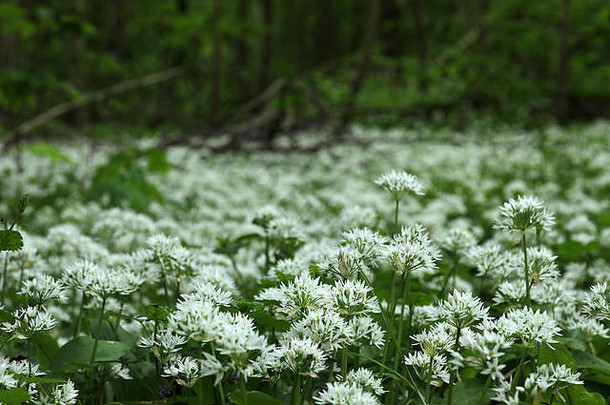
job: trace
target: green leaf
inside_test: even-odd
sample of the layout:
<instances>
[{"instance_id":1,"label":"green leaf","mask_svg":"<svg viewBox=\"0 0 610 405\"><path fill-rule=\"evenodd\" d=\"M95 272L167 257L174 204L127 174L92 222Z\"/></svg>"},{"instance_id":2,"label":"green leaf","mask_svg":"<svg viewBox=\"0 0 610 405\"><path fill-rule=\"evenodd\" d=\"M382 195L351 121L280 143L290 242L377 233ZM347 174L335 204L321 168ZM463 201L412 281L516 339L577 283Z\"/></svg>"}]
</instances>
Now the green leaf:
<instances>
[{"instance_id":1,"label":"green leaf","mask_svg":"<svg viewBox=\"0 0 610 405\"><path fill-rule=\"evenodd\" d=\"M485 386L476 378L466 378L457 382L453 390L453 404L474 405L478 405L479 403L486 404L490 401L492 394L489 388L485 394L485 401L479 402Z\"/></svg>"},{"instance_id":2,"label":"green leaf","mask_svg":"<svg viewBox=\"0 0 610 405\"><path fill-rule=\"evenodd\" d=\"M257 391L246 391L248 405L284 405L280 400L269 395L265 393ZM230 393L229 399L234 403L238 405L245 405L243 393L241 390L237 390Z\"/></svg>"},{"instance_id":3,"label":"green leaf","mask_svg":"<svg viewBox=\"0 0 610 405\"><path fill-rule=\"evenodd\" d=\"M19 251L23 246L23 240L21 235L19 232L12 230L0 230L0 251Z\"/></svg>"},{"instance_id":4,"label":"green leaf","mask_svg":"<svg viewBox=\"0 0 610 405\"><path fill-rule=\"evenodd\" d=\"M55 354L59 348L57 340L51 337L48 333L40 332L32 335L32 341L35 346L37 359L39 363L43 368L48 369L50 365L52 359Z\"/></svg>"},{"instance_id":5,"label":"green leaf","mask_svg":"<svg viewBox=\"0 0 610 405\"><path fill-rule=\"evenodd\" d=\"M610 363L587 352L579 350L573 350L573 357L579 369L580 368L588 369L608 374L610 374Z\"/></svg>"},{"instance_id":6,"label":"green leaf","mask_svg":"<svg viewBox=\"0 0 610 405\"><path fill-rule=\"evenodd\" d=\"M577 363L568 349L563 344L558 343L553 344L552 348L545 344L542 344L540 348L540 352L538 360L539 364L547 364L552 363L559 364L563 364L569 367L575 372L577 368ZM571 385L566 388L567 396L573 404L602 405L606 405L606 402L601 394L588 392L584 386L580 385Z\"/></svg>"},{"instance_id":7,"label":"green leaf","mask_svg":"<svg viewBox=\"0 0 610 405\"><path fill-rule=\"evenodd\" d=\"M89 337L78 337L68 342L57 351L50 364L51 369L57 371L74 371L77 365L85 365L89 364L94 344L94 339ZM130 347L121 342L99 340L95 356L94 362L116 362L126 355L130 354Z\"/></svg>"},{"instance_id":8,"label":"green leaf","mask_svg":"<svg viewBox=\"0 0 610 405\"><path fill-rule=\"evenodd\" d=\"M25 402L30 400L32 398L28 392L26 387L20 387L18 388L0 390L0 404L13 405L18 405Z\"/></svg>"}]
</instances>

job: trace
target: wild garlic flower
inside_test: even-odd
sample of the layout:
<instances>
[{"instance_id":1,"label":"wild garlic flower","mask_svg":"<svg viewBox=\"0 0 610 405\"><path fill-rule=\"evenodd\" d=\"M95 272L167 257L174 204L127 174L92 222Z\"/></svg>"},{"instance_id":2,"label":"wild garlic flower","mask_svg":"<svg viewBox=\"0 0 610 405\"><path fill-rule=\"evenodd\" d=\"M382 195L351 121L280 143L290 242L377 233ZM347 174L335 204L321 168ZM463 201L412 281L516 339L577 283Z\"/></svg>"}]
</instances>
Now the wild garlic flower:
<instances>
[{"instance_id":1,"label":"wild garlic flower","mask_svg":"<svg viewBox=\"0 0 610 405\"><path fill-rule=\"evenodd\" d=\"M438 306L439 310L437 315L438 319L444 320L455 327L459 329L467 327L485 318L489 312L489 308L484 306L479 297L473 297L470 292L461 292L455 289L454 292L448 295L447 299L439 302Z\"/></svg>"},{"instance_id":2,"label":"wild garlic flower","mask_svg":"<svg viewBox=\"0 0 610 405\"><path fill-rule=\"evenodd\" d=\"M138 347L146 348L150 349L155 356L160 362L162 364L166 363L173 355L181 350L181 346L187 342L186 338L180 335L176 334L169 330L160 330L156 335L156 340L154 335L149 337L142 337L138 343Z\"/></svg>"},{"instance_id":3,"label":"wild garlic flower","mask_svg":"<svg viewBox=\"0 0 610 405\"><path fill-rule=\"evenodd\" d=\"M54 387L47 393L41 392L38 399L33 401L34 404L39 405L75 405L78 399L78 391L71 380L69 380L63 384L59 384Z\"/></svg>"},{"instance_id":4,"label":"wild garlic flower","mask_svg":"<svg viewBox=\"0 0 610 405\"><path fill-rule=\"evenodd\" d=\"M43 305L53 300L65 301L67 297L65 286L58 280L46 274L38 273L31 279L23 281L22 286L18 294L27 296L32 304Z\"/></svg>"},{"instance_id":5,"label":"wild garlic flower","mask_svg":"<svg viewBox=\"0 0 610 405\"><path fill-rule=\"evenodd\" d=\"M188 356L179 356L174 358L164 367L162 376L175 378L177 383L190 388L194 386L200 378L208 376L221 374L224 372L221 364L212 356L207 353L204 353L204 359L199 359Z\"/></svg>"},{"instance_id":6,"label":"wild garlic flower","mask_svg":"<svg viewBox=\"0 0 610 405\"><path fill-rule=\"evenodd\" d=\"M502 268L508 265L510 256L503 252L500 246L494 243L489 243L479 246L473 246L466 252L466 256L471 263L476 267L478 277L489 275L494 278L500 278L498 277L502 272Z\"/></svg>"},{"instance_id":7,"label":"wild garlic flower","mask_svg":"<svg viewBox=\"0 0 610 405\"><path fill-rule=\"evenodd\" d=\"M555 337L561 334L561 328L557 326L556 320L545 312L538 310L534 311L528 307L520 309L514 309L503 315L497 320L498 332L510 336L514 336L520 339L525 346L529 347L536 343L556 343Z\"/></svg>"},{"instance_id":8,"label":"wild garlic flower","mask_svg":"<svg viewBox=\"0 0 610 405\"><path fill-rule=\"evenodd\" d=\"M429 355L433 355L445 353L452 348L455 342L455 330L451 332L448 330L453 327L444 322L442 323L438 323L427 329L410 337L416 342L414 345L419 345L422 351Z\"/></svg>"},{"instance_id":9,"label":"wild garlic flower","mask_svg":"<svg viewBox=\"0 0 610 405\"><path fill-rule=\"evenodd\" d=\"M464 354L464 365L481 370L483 375L490 375L493 381L503 376L501 372L507 365L499 363L499 359L504 355L504 351L512 346L512 343L507 336L492 330L488 327L484 327L478 331L474 331L470 329L464 329L460 338L460 345ZM489 324L494 324L490 320Z\"/></svg>"},{"instance_id":10,"label":"wild garlic flower","mask_svg":"<svg viewBox=\"0 0 610 405\"><path fill-rule=\"evenodd\" d=\"M379 324L372 318L368 316L356 316L358 317L353 317L348 320L348 328L346 333L349 345L360 346L365 345L371 345L379 348L383 346L385 341L384 339L385 333Z\"/></svg>"},{"instance_id":11,"label":"wild garlic flower","mask_svg":"<svg viewBox=\"0 0 610 405\"><path fill-rule=\"evenodd\" d=\"M96 272L89 275L87 279L83 283L88 291L104 299L114 295L129 295L138 290L145 280L142 275L120 269L99 268Z\"/></svg>"},{"instance_id":12,"label":"wild garlic flower","mask_svg":"<svg viewBox=\"0 0 610 405\"><path fill-rule=\"evenodd\" d=\"M319 373L326 368L326 355L317 343L306 337L302 338L280 341L281 345L268 354L267 359L268 363L275 372L289 371L289 372L317 378Z\"/></svg>"},{"instance_id":13,"label":"wild garlic flower","mask_svg":"<svg viewBox=\"0 0 610 405\"><path fill-rule=\"evenodd\" d=\"M403 196L407 195L410 191L417 195L424 195L424 188L416 176L403 171L398 172L393 170L380 176L375 182L377 184L381 186L391 195L394 200L399 201Z\"/></svg>"},{"instance_id":14,"label":"wild garlic flower","mask_svg":"<svg viewBox=\"0 0 610 405\"><path fill-rule=\"evenodd\" d=\"M491 399L505 405L521 405L520 397L525 391L524 387L519 386L513 387L512 380L512 376L506 380L506 378L497 380L497 385L492 389L496 395Z\"/></svg>"},{"instance_id":15,"label":"wild garlic flower","mask_svg":"<svg viewBox=\"0 0 610 405\"><path fill-rule=\"evenodd\" d=\"M379 303L377 297L372 295L373 289L360 280L337 280L332 289L333 304L336 311L343 315L348 317L380 312Z\"/></svg>"},{"instance_id":16,"label":"wild garlic flower","mask_svg":"<svg viewBox=\"0 0 610 405\"><path fill-rule=\"evenodd\" d=\"M299 258L295 258L283 259L279 260L274 267L273 270L275 274L275 278L277 278L281 275L286 276L293 276L291 277L301 276L309 273L309 268L306 262Z\"/></svg>"},{"instance_id":17,"label":"wild garlic flower","mask_svg":"<svg viewBox=\"0 0 610 405\"><path fill-rule=\"evenodd\" d=\"M255 299L261 301L269 301L275 303L275 310L279 318L288 320L299 319L303 317L310 311L316 310L330 305L332 297L332 290L330 286L321 282L319 278L313 278L308 274L297 277L292 281L283 284L277 288L267 288L257 295Z\"/></svg>"},{"instance_id":18,"label":"wild garlic flower","mask_svg":"<svg viewBox=\"0 0 610 405\"><path fill-rule=\"evenodd\" d=\"M4 322L0 327L0 329L8 333L13 333L15 338L22 339L29 339L34 333L53 329L57 325L57 321L52 317L48 310L43 307L28 306L28 307L18 309L11 314L15 318L13 322Z\"/></svg>"},{"instance_id":19,"label":"wild garlic flower","mask_svg":"<svg viewBox=\"0 0 610 405\"><path fill-rule=\"evenodd\" d=\"M591 285L590 291L585 298L583 310L589 316L603 320L610 320L610 292L606 282Z\"/></svg>"},{"instance_id":20,"label":"wild garlic flower","mask_svg":"<svg viewBox=\"0 0 610 405\"><path fill-rule=\"evenodd\" d=\"M360 387L366 391L370 391L377 395L381 395L386 392L382 385L382 380L374 376L373 372L369 369L361 367L355 370L350 370L346 377L341 376L337 379L347 383L356 385Z\"/></svg>"},{"instance_id":21,"label":"wild garlic flower","mask_svg":"<svg viewBox=\"0 0 610 405\"><path fill-rule=\"evenodd\" d=\"M350 245L339 246L328 254L317 266L319 268L334 278L353 278L358 277L359 274L363 274L370 279L371 273L363 255L358 249Z\"/></svg>"},{"instance_id":22,"label":"wild garlic flower","mask_svg":"<svg viewBox=\"0 0 610 405\"><path fill-rule=\"evenodd\" d=\"M547 280L554 280L558 278L560 274L555 261L557 257L546 247L527 247L528 272L531 283L536 283ZM524 254L520 253L512 260L511 265L520 271L525 268Z\"/></svg>"},{"instance_id":23,"label":"wild garlic flower","mask_svg":"<svg viewBox=\"0 0 610 405\"><path fill-rule=\"evenodd\" d=\"M317 405L379 405L380 403L378 399L371 393L365 390L359 385L347 382L334 382L332 383L327 383L326 388L313 397L314 401Z\"/></svg>"},{"instance_id":24,"label":"wild garlic flower","mask_svg":"<svg viewBox=\"0 0 610 405\"><path fill-rule=\"evenodd\" d=\"M399 234L395 235L391 242L383 250L383 256L387 261L398 276L408 272L415 272L430 273L438 268L437 263L441 257L440 251L436 245L432 243L427 233L420 225L416 226L404 227Z\"/></svg>"},{"instance_id":25,"label":"wild garlic flower","mask_svg":"<svg viewBox=\"0 0 610 405\"><path fill-rule=\"evenodd\" d=\"M186 248L182 246L179 239L174 237L169 237L163 234L159 234L150 237L146 242L149 256L151 261L159 266L162 276L170 276L178 278L185 276L191 272L193 263L193 258L191 252Z\"/></svg>"},{"instance_id":26,"label":"wild garlic flower","mask_svg":"<svg viewBox=\"0 0 610 405\"><path fill-rule=\"evenodd\" d=\"M62 274L62 278L65 284L83 291L88 289L90 281L94 274L100 271L99 265L87 260L78 260L72 265L65 268Z\"/></svg>"},{"instance_id":27,"label":"wild garlic flower","mask_svg":"<svg viewBox=\"0 0 610 405\"><path fill-rule=\"evenodd\" d=\"M228 307L232 304L233 300L232 294L225 290L210 282L204 281L204 282L196 282L193 291L191 294L195 300L209 301L216 305L220 307Z\"/></svg>"},{"instance_id":28,"label":"wild garlic flower","mask_svg":"<svg viewBox=\"0 0 610 405\"><path fill-rule=\"evenodd\" d=\"M538 366L535 372L530 374L526 379L524 383L524 387L529 390L532 396L549 391L551 391L555 394L560 396L560 390L570 385L579 385L585 383L580 379L581 373L579 372L575 372L563 364L548 363Z\"/></svg>"},{"instance_id":29,"label":"wild garlic flower","mask_svg":"<svg viewBox=\"0 0 610 405\"><path fill-rule=\"evenodd\" d=\"M130 374L130 369L123 364L119 363L113 363L110 368L110 371L114 378L125 380L132 380L133 378Z\"/></svg>"},{"instance_id":30,"label":"wild garlic flower","mask_svg":"<svg viewBox=\"0 0 610 405\"><path fill-rule=\"evenodd\" d=\"M476 245L477 241L474 235L469 230L459 227L450 229L448 233L439 241L442 248L455 255L461 256Z\"/></svg>"},{"instance_id":31,"label":"wild garlic flower","mask_svg":"<svg viewBox=\"0 0 610 405\"><path fill-rule=\"evenodd\" d=\"M450 375L447 366L447 357L444 355L436 355L432 356L423 352L413 352L404 357L404 363L413 367L420 380L425 382L430 380L432 385L439 387L444 383L448 384L450 381Z\"/></svg>"},{"instance_id":32,"label":"wild garlic flower","mask_svg":"<svg viewBox=\"0 0 610 405\"><path fill-rule=\"evenodd\" d=\"M364 257L371 261L375 260L379 256L381 247L383 245L387 242L387 238L380 235L377 231L373 231L365 227L363 228L355 228L345 232L343 232L343 238L346 243L354 248Z\"/></svg>"},{"instance_id":33,"label":"wild garlic flower","mask_svg":"<svg viewBox=\"0 0 610 405\"><path fill-rule=\"evenodd\" d=\"M197 341L208 342L218 339L222 334L225 327L230 320L229 314L220 311L219 307L210 301L203 300L195 295L192 294L181 297L176 306L176 310L168 316L168 328L178 334Z\"/></svg>"},{"instance_id":34,"label":"wild garlic flower","mask_svg":"<svg viewBox=\"0 0 610 405\"><path fill-rule=\"evenodd\" d=\"M11 367L13 363L9 358L0 358L0 388L7 389L15 388L19 385L19 381L16 374Z\"/></svg>"},{"instance_id":35,"label":"wild garlic flower","mask_svg":"<svg viewBox=\"0 0 610 405\"><path fill-rule=\"evenodd\" d=\"M248 359L253 353L263 351L267 346L267 339L258 333L252 320L244 314L238 313L234 314L229 314L226 324L224 326L220 335L216 340L217 345L216 349L220 354L229 356L232 368L237 371L243 373L249 364Z\"/></svg>"},{"instance_id":36,"label":"wild garlic flower","mask_svg":"<svg viewBox=\"0 0 610 405\"><path fill-rule=\"evenodd\" d=\"M508 200L500 209L500 218L495 225L494 228L500 231L507 232L511 232L515 231L522 232L531 228L548 231L554 225L555 221L554 215L546 209L542 201L532 196L519 196Z\"/></svg>"},{"instance_id":37,"label":"wild garlic flower","mask_svg":"<svg viewBox=\"0 0 610 405\"><path fill-rule=\"evenodd\" d=\"M318 309L313 311L309 311L305 317L293 323L288 331L284 332L283 337L285 340L308 338L319 344L322 349L327 353L336 351L345 347L350 337L353 333L352 329L348 328L347 322L334 310Z\"/></svg>"}]
</instances>

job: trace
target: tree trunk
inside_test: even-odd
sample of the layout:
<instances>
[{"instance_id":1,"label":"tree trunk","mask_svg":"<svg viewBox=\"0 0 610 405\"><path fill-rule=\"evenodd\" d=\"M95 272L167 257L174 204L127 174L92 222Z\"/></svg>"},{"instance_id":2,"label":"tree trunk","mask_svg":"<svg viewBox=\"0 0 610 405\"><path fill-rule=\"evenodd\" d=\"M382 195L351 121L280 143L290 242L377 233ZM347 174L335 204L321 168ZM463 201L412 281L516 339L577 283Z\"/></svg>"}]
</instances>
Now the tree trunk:
<instances>
[{"instance_id":1,"label":"tree trunk","mask_svg":"<svg viewBox=\"0 0 610 405\"><path fill-rule=\"evenodd\" d=\"M564 123L568 120L568 101L567 96L569 61L569 26L570 0L561 0L561 19L558 30L559 38L559 53L557 82L556 115L559 122Z\"/></svg>"},{"instance_id":2,"label":"tree trunk","mask_svg":"<svg viewBox=\"0 0 610 405\"><path fill-rule=\"evenodd\" d=\"M221 4L221 0L214 0L213 6L212 29L213 47L212 52L211 73L210 77L211 87L210 97L209 120L212 126L218 125L219 121L220 96L221 86L221 42L220 33L218 27L222 15Z\"/></svg>"},{"instance_id":3,"label":"tree trunk","mask_svg":"<svg viewBox=\"0 0 610 405\"><path fill-rule=\"evenodd\" d=\"M377 38L380 12L381 0L370 0L370 5L365 37L362 49L362 58L355 78L351 85L350 94L344 109L339 123L335 128L334 135L338 137L342 137L353 115L357 97L361 89L369 69L370 63L372 56L374 46Z\"/></svg>"},{"instance_id":4,"label":"tree trunk","mask_svg":"<svg viewBox=\"0 0 610 405\"><path fill-rule=\"evenodd\" d=\"M260 93L268 86L270 79L270 75L272 55L272 38L273 14L273 7L272 0L262 0L262 7L264 30L261 59L261 64L259 76L259 83L258 87Z\"/></svg>"},{"instance_id":5,"label":"tree trunk","mask_svg":"<svg viewBox=\"0 0 610 405\"><path fill-rule=\"evenodd\" d=\"M413 18L417 41L416 45L418 61L418 69L417 73L418 79L418 89L423 92L427 91L428 85L428 71L427 73L428 65L427 61L428 59L428 51L427 34L425 26L424 8L424 4L423 0L413 0Z\"/></svg>"},{"instance_id":6,"label":"tree trunk","mask_svg":"<svg viewBox=\"0 0 610 405\"><path fill-rule=\"evenodd\" d=\"M251 89L249 84L247 81L247 69L249 58L249 50L248 45L245 39L246 34L244 29L247 25L250 8L249 4L249 0L239 0L237 7L237 18L239 26L239 30L240 34L235 41L234 47L236 64L234 74L240 89L240 102L249 99L251 96Z\"/></svg>"}]
</instances>

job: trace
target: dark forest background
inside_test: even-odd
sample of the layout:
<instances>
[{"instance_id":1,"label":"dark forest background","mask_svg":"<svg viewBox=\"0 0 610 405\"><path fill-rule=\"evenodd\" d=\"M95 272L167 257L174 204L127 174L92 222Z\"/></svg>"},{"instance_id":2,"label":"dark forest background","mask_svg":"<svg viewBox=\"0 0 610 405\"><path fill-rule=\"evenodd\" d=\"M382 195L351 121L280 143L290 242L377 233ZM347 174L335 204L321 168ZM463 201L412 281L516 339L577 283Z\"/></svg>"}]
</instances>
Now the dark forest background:
<instances>
[{"instance_id":1,"label":"dark forest background","mask_svg":"<svg viewBox=\"0 0 610 405\"><path fill-rule=\"evenodd\" d=\"M243 136L255 132L271 136L276 132L321 125L339 134L354 122L404 126L415 120L438 120L458 126L481 114L503 121L519 121L533 126L555 120L564 123L610 116L610 1L604 0L199 0L152 1L148 0L7 0L0 2L0 130L4 139L12 140L86 130L101 135L129 127L202 134L231 130Z\"/></svg>"}]
</instances>

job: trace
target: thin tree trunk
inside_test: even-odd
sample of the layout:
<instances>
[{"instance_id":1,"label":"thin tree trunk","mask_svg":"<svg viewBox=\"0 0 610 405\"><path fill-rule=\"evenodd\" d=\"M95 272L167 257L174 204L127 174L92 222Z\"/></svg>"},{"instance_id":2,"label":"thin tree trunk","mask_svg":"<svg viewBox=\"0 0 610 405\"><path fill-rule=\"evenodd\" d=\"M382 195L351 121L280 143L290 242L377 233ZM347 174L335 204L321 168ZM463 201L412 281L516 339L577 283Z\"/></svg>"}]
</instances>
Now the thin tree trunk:
<instances>
[{"instance_id":1,"label":"thin tree trunk","mask_svg":"<svg viewBox=\"0 0 610 405\"><path fill-rule=\"evenodd\" d=\"M569 26L570 4L570 0L560 0L561 2L562 11L561 20L559 26L559 67L558 65L556 111L558 122L566 123L568 116L568 105L567 94L569 67L568 65L569 61Z\"/></svg>"},{"instance_id":2,"label":"thin tree trunk","mask_svg":"<svg viewBox=\"0 0 610 405\"><path fill-rule=\"evenodd\" d=\"M235 75L240 91L240 102L251 97L251 89L246 79L246 75L249 57L249 50L248 45L245 39L246 35L244 29L247 25L250 7L249 4L249 0L239 0L237 7L237 18L240 30L240 34L236 40L234 46L236 62L234 77Z\"/></svg>"},{"instance_id":3,"label":"thin tree trunk","mask_svg":"<svg viewBox=\"0 0 610 405\"><path fill-rule=\"evenodd\" d=\"M261 64L259 76L259 83L258 87L260 93L262 91L268 86L270 79L270 75L272 56L272 37L273 15L273 7L272 0L262 0L262 7L264 30L261 59Z\"/></svg>"},{"instance_id":4,"label":"thin tree trunk","mask_svg":"<svg viewBox=\"0 0 610 405\"><path fill-rule=\"evenodd\" d=\"M354 112L357 97L361 89L369 69L371 59L375 43L377 38L380 12L381 0L370 0L370 5L365 38L362 49L362 57L355 80L352 83L349 96L339 123L333 132L335 136L340 137L345 132Z\"/></svg>"},{"instance_id":5,"label":"thin tree trunk","mask_svg":"<svg viewBox=\"0 0 610 405\"><path fill-rule=\"evenodd\" d=\"M222 55L221 50L221 42L220 33L218 27L222 15L221 0L214 0L213 7L213 13L212 32L213 42L211 70L210 83L211 81L210 105L209 112L209 122L215 127L219 122L220 93L221 89L221 59Z\"/></svg>"},{"instance_id":6,"label":"thin tree trunk","mask_svg":"<svg viewBox=\"0 0 610 405\"><path fill-rule=\"evenodd\" d=\"M413 18L417 41L417 45L418 69L417 73L418 79L418 89L423 92L427 91L428 85L428 51L427 34L425 26L424 9L424 4L423 0L415 0L412 2L413 6Z\"/></svg>"}]
</instances>

